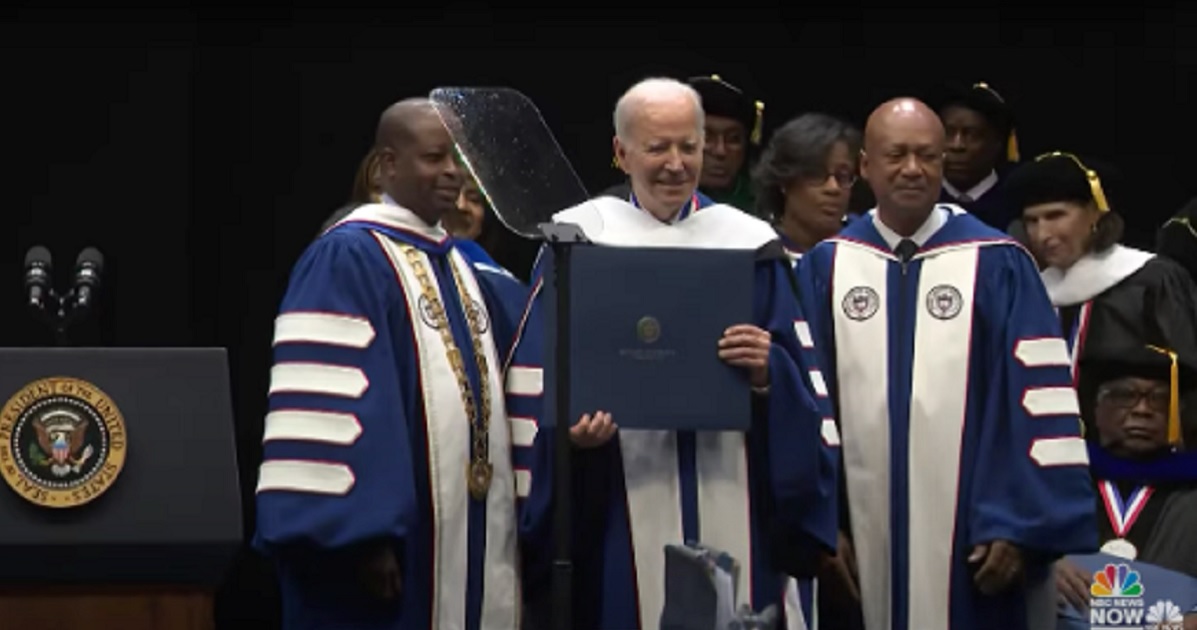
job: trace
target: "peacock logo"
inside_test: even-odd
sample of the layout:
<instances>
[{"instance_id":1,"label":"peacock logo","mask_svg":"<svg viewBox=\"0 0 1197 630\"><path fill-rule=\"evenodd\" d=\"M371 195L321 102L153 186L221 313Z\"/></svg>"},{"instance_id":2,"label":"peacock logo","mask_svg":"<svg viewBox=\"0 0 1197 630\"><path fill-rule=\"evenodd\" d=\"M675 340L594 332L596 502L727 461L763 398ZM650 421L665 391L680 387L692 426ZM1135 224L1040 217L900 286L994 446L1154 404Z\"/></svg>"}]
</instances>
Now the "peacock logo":
<instances>
[{"instance_id":1,"label":"peacock logo","mask_svg":"<svg viewBox=\"0 0 1197 630\"><path fill-rule=\"evenodd\" d=\"M1172 600L1158 601L1147 610L1146 621L1154 627L1183 628L1184 616L1180 608Z\"/></svg>"},{"instance_id":2,"label":"peacock logo","mask_svg":"<svg viewBox=\"0 0 1197 630\"><path fill-rule=\"evenodd\" d=\"M1140 574L1125 564L1107 564L1104 569L1094 573L1093 580L1090 590L1092 596L1099 598L1138 597L1143 594L1143 586L1140 580Z\"/></svg>"}]
</instances>

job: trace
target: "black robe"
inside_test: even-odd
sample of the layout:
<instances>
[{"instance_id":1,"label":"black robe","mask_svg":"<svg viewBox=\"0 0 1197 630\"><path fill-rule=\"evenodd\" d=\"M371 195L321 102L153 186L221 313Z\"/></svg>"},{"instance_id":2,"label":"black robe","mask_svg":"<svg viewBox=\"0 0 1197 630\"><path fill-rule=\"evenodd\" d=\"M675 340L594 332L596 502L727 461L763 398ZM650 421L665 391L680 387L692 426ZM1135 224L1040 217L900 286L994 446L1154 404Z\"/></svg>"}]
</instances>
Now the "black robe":
<instances>
[{"instance_id":1,"label":"black robe","mask_svg":"<svg viewBox=\"0 0 1197 630\"><path fill-rule=\"evenodd\" d=\"M1010 231L1014 223L1021 218L1022 208L1016 206L1008 196L1005 186L1005 179L1008 169L998 169L996 173L998 180L996 184L977 199L966 203L962 202L951 194L945 186L941 191L940 203L958 205L990 226L1001 231Z\"/></svg>"},{"instance_id":2,"label":"black robe","mask_svg":"<svg viewBox=\"0 0 1197 630\"><path fill-rule=\"evenodd\" d=\"M1072 350L1075 379L1087 433L1093 431L1093 408L1098 382L1078 366L1091 356L1115 356L1124 349L1139 349L1148 344L1172 349L1190 364L1197 364L1197 286L1187 272L1172 260L1122 246L1116 246L1102 253L1088 255L1063 274L1053 268L1044 270L1042 275L1052 301L1059 311L1062 331ZM1197 404L1186 404L1182 422L1186 429L1186 443L1197 444ZM1197 403L1192 393L1185 399Z\"/></svg>"}]
</instances>

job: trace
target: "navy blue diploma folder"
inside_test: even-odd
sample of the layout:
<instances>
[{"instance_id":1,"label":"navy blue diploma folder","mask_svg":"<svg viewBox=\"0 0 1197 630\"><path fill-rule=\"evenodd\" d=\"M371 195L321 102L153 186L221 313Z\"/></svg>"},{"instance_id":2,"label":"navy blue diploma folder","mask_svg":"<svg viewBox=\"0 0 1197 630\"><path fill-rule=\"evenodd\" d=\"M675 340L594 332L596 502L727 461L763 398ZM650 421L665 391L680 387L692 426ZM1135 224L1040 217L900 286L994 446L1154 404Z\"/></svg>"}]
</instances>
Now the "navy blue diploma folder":
<instances>
[{"instance_id":1,"label":"navy blue diploma folder","mask_svg":"<svg viewBox=\"0 0 1197 630\"><path fill-rule=\"evenodd\" d=\"M585 244L572 246L568 268L570 307L569 331L571 358L569 377L571 427L585 412L608 411L622 430L675 430L748 431L751 421L751 393L746 371L725 364L718 356L718 342L729 325L753 322L755 250L731 250L612 247ZM541 305L545 318L545 419L551 425L556 407L555 337L556 313L555 260L546 249L546 272Z\"/></svg>"}]
</instances>

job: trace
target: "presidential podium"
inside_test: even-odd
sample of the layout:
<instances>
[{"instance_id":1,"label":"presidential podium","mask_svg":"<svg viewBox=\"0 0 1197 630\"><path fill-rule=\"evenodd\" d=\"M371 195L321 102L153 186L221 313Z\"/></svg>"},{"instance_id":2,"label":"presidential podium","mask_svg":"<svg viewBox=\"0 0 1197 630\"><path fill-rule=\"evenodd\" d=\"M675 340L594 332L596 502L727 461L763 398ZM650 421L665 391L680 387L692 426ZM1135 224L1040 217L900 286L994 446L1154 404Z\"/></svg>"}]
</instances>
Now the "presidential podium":
<instances>
[{"instance_id":1,"label":"presidential podium","mask_svg":"<svg viewBox=\"0 0 1197 630\"><path fill-rule=\"evenodd\" d=\"M229 569L242 540L242 519L227 359L225 349L33 348L0 350L0 452L0 578L0 628L19 630L162 630L213 629L212 594Z\"/></svg>"}]
</instances>

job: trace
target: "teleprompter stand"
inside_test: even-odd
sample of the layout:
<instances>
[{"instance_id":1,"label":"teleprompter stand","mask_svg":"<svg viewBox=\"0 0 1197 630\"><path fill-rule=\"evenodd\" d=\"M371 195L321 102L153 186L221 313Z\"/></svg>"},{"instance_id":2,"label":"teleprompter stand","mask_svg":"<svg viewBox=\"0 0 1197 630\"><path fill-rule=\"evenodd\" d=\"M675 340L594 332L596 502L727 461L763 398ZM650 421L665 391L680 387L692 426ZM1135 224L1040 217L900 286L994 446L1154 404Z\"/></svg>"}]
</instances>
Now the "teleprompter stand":
<instances>
[{"instance_id":1,"label":"teleprompter stand","mask_svg":"<svg viewBox=\"0 0 1197 630\"><path fill-rule=\"evenodd\" d=\"M568 433L572 424L570 395L571 337L571 257L573 247L591 243L577 225L564 223L546 223L539 226L546 243L553 255L552 277L554 300L550 317L554 329L552 366L553 370L553 412L556 434L554 449L554 504L553 527L555 548L552 575L553 627L557 630L573 630L572 602L573 592L571 485L572 487L572 444Z\"/></svg>"}]
</instances>

